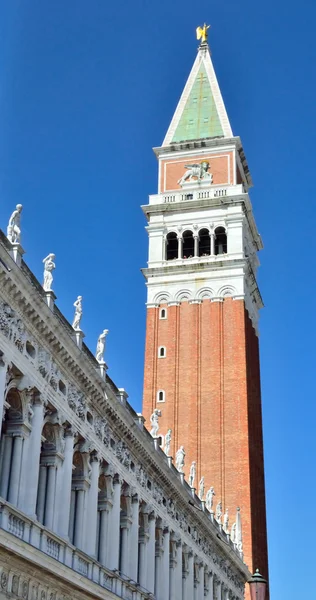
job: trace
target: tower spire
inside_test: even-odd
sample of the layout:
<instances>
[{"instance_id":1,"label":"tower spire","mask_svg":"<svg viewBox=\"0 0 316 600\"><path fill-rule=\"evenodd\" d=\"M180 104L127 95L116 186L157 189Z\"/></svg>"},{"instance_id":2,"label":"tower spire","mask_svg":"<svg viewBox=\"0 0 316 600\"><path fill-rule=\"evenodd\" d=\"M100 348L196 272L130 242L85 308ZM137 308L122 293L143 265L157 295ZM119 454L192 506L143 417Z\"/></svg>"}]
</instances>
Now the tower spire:
<instances>
[{"instance_id":1,"label":"tower spire","mask_svg":"<svg viewBox=\"0 0 316 600\"><path fill-rule=\"evenodd\" d=\"M172 120L162 145L164 147L178 142L218 137L231 138L233 134L215 72L211 58L207 39L209 26L205 25L196 29L197 39L201 40L197 55Z\"/></svg>"}]
</instances>

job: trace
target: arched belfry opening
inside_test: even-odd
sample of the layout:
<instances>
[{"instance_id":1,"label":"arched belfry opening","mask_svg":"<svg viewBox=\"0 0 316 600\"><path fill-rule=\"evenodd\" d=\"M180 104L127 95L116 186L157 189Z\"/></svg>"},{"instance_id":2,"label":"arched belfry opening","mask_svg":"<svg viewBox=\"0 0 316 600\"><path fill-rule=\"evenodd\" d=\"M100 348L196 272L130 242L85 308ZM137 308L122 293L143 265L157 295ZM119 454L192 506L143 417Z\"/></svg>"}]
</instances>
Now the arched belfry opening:
<instances>
[{"instance_id":1,"label":"arched belfry opening","mask_svg":"<svg viewBox=\"0 0 316 600\"><path fill-rule=\"evenodd\" d=\"M227 254L227 236L226 231L224 227L217 227L215 230L215 255Z\"/></svg>"},{"instance_id":2,"label":"arched belfry opening","mask_svg":"<svg viewBox=\"0 0 316 600\"><path fill-rule=\"evenodd\" d=\"M208 256L210 255L211 248L210 245L210 235L209 230L204 228L200 230L199 235L199 257Z\"/></svg>"},{"instance_id":3,"label":"arched belfry opening","mask_svg":"<svg viewBox=\"0 0 316 600\"><path fill-rule=\"evenodd\" d=\"M185 230L183 234L183 258L192 258L194 255L194 239L192 231L188 230Z\"/></svg>"},{"instance_id":4,"label":"arched belfry opening","mask_svg":"<svg viewBox=\"0 0 316 600\"><path fill-rule=\"evenodd\" d=\"M172 260L178 258L178 241L177 234L174 232L169 232L166 238L166 260Z\"/></svg>"}]
</instances>

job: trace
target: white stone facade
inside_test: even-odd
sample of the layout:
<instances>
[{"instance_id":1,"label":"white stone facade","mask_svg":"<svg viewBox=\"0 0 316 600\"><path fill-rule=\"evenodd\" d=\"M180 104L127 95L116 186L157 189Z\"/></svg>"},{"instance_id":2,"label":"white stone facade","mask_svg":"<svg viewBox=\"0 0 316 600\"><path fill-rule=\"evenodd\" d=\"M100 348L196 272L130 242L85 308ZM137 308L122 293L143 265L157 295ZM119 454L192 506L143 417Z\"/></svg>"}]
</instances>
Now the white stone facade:
<instances>
[{"instance_id":1,"label":"white stone facade","mask_svg":"<svg viewBox=\"0 0 316 600\"><path fill-rule=\"evenodd\" d=\"M127 401L127 392L116 387L106 374L106 364L98 362L57 308L53 291L45 292L6 237L0 232L0 413L3 417L0 442L0 598L15 597L27 600L63 600L90 598L122 598L129 600L152 598L159 600L224 600L241 600L244 595L244 586L250 575L242 560L240 549L205 508L205 503L195 496L169 457L159 448L159 438L153 439L144 427L142 416L136 414Z\"/></svg>"}]
</instances>

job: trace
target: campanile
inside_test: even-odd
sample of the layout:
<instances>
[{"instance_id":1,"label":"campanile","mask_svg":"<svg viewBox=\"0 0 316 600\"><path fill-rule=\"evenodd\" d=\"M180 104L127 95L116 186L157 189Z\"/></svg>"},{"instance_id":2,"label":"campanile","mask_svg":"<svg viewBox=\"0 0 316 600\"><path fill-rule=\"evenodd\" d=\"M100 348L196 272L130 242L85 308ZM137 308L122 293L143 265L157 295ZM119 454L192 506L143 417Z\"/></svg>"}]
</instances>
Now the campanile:
<instances>
[{"instance_id":1,"label":"campanile","mask_svg":"<svg viewBox=\"0 0 316 600\"><path fill-rule=\"evenodd\" d=\"M187 480L191 463L196 460L197 475L195 487L204 475L206 492L212 485L215 490L215 505L221 500L223 512L227 509L233 516L238 505L241 509L244 559L251 571L258 567L264 576L268 576L264 473L258 337L258 315L262 301L256 278L259 252L262 248L262 242L257 229L248 192L252 182L240 138L233 134L214 70L207 41L204 34L190 74L162 145L154 150L159 164L158 193L149 197L149 204L142 207L148 221L149 249L148 267L143 270L147 286L147 319L143 411L148 427L150 416L156 407L161 411L159 434L164 438L168 430L173 430L170 454L174 457L181 444L185 450L185 471Z\"/></svg>"}]
</instances>

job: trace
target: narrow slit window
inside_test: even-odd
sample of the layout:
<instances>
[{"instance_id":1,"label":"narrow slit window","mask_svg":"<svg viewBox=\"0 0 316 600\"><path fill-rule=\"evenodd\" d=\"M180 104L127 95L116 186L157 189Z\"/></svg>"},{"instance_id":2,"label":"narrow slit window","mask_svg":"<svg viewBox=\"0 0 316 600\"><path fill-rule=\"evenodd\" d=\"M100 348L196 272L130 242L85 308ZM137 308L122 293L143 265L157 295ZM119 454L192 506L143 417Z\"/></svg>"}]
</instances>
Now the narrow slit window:
<instances>
[{"instance_id":1,"label":"narrow slit window","mask_svg":"<svg viewBox=\"0 0 316 600\"><path fill-rule=\"evenodd\" d=\"M162 347L159 347L158 354L159 358L164 358L166 355L166 348L164 346L160 346Z\"/></svg>"},{"instance_id":2,"label":"narrow slit window","mask_svg":"<svg viewBox=\"0 0 316 600\"><path fill-rule=\"evenodd\" d=\"M159 390L157 393L157 402L165 402L165 394L164 390Z\"/></svg>"}]
</instances>

